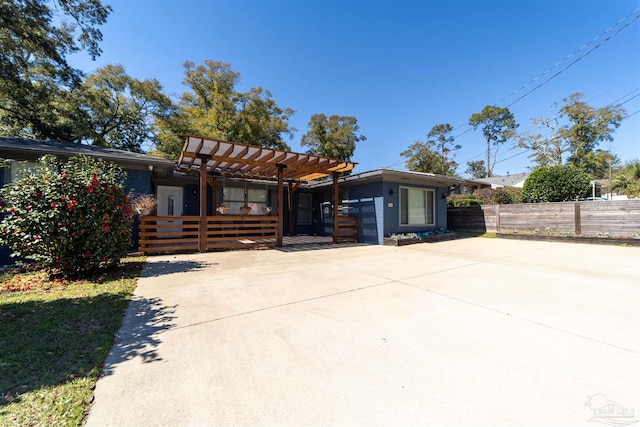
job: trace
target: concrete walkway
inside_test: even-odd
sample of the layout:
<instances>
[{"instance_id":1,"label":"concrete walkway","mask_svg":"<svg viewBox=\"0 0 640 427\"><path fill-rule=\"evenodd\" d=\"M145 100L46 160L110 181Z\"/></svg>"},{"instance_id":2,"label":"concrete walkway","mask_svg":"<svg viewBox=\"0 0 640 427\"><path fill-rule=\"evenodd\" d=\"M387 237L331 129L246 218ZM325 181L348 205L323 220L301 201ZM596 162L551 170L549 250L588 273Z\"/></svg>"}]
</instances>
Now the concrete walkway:
<instances>
[{"instance_id":1,"label":"concrete walkway","mask_svg":"<svg viewBox=\"0 0 640 427\"><path fill-rule=\"evenodd\" d=\"M637 421L640 414L640 248L559 243L545 243L476 238L399 247L369 246L321 247L306 251L257 250L189 255L150 257L95 391L95 401L88 418L87 426L224 426L237 425L298 426L332 425L347 426L587 426L601 421ZM617 410L618 419L599 409L608 405Z\"/></svg>"}]
</instances>

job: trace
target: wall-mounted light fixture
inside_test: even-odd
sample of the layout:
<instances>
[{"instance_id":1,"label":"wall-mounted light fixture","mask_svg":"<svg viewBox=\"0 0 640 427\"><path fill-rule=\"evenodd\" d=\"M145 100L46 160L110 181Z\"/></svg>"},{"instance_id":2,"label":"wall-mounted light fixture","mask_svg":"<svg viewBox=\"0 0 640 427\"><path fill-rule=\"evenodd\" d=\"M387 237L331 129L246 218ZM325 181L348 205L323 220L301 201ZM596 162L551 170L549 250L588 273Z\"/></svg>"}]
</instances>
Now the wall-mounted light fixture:
<instances>
[{"instance_id":1,"label":"wall-mounted light fixture","mask_svg":"<svg viewBox=\"0 0 640 427\"><path fill-rule=\"evenodd\" d=\"M153 165L148 165L147 167L149 171L153 171L154 167Z\"/></svg>"},{"instance_id":2,"label":"wall-mounted light fixture","mask_svg":"<svg viewBox=\"0 0 640 427\"><path fill-rule=\"evenodd\" d=\"M393 188L389 188L388 192L389 196L393 196L394 195L394 191Z\"/></svg>"}]
</instances>

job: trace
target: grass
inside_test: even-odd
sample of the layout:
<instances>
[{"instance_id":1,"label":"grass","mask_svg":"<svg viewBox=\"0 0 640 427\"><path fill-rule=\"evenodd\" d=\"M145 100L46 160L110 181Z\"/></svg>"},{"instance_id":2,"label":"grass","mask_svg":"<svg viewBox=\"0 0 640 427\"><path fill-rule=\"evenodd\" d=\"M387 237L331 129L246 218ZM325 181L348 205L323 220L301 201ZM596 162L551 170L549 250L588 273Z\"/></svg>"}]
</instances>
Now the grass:
<instances>
[{"instance_id":1,"label":"grass","mask_svg":"<svg viewBox=\"0 0 640 427\"><path fill-rule=\"evenodd\" d=\"M469 238L473 237L490 238L494 238L496 237L496 233L488 232L456 232L458 238Z\"/></svg>"},{"instance_id":2,"label":"grass","mask_svg":"<svg viewBox=\"0 0 640 427\"><path fill-rule=\"evenodd\" d=\"M119 266L101 275L82 281L47 281L45 272L3 273L0 277L0 426L80 426L92 400L93 388L122 319L139 274L146 258L125 258Z\"/></svg>"}]
</instances>

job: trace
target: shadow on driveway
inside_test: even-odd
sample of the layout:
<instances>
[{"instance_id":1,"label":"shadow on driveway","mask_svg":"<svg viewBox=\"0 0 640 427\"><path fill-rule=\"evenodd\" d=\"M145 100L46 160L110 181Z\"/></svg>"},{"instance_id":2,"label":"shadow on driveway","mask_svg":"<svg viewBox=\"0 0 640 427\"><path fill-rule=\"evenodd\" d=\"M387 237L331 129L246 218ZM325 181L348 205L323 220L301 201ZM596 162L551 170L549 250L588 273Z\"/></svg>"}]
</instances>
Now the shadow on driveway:
<instances>
[{"instance_id":1,"label":"shadow on driveway","mask_svg":"<svg viewBox=\"0 0 640 427\"><path fill-rule=\"evenodd\" d=\"M122 327L119 332L111 352L107 358L101 374L102 376L111 375L115 367L122 362L138 357L142 358L142 363L149 363L162 360L157 353L157 348L161 341L158 334L169 329L175 325L171 322L176 318L174 314L177 306L164 306L159 298L138 298L134 297L129 304Z\"/></svg>"},{"instance_id":2,"label":"shadow on driveway","mask_svg":"<svg viewBox=\"0 0 640 427\"><path fill-rule=\"evenodd\" d=\"M218 263L212 263L196 261L172 259L174 260L152 261L148 262L140 275L141 278L151 277L155 277L168 274L179 273L184 273L202 270L214 265L218 265Z\"/></svg>"}]
</instances>

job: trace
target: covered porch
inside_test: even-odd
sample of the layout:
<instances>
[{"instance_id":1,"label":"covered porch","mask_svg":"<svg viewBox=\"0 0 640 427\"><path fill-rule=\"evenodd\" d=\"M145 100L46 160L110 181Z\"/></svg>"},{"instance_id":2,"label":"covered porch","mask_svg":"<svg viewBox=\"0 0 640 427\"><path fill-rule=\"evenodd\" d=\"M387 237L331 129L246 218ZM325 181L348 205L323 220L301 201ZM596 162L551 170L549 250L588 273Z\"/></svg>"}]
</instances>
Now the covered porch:
<instances>
[{"instance_id":1,"label":"covered porch","mask_svg":"<svg viewBox=\"0 0 640 427\"><path fill-rule=\"evenodd\" d=\"M286 235L292 236L291 220L294 209L292 195L309 181L330 176L332 180L333 206L338 206L338 177L353 169L355 163L325 157L191 136L187 136L177 166L177 172L198 175L199 215L177 216L140 216L139 251L149 253L187 252L268 246L281 247L290 242L284 239ZM260 206L248 206L246 184L244 194L245 205L225 203L224 179L230 179L255 182L260 181L275 188L275 195ZM358 230L357 218L340 216L337 209L332 209L332 243L357 242ZM222 181L222 194L217 190ZM274 207L268 202L276 202ZM284 229L288 221L288 230ZM285 214L289 220L285 222Z\"/></svg>"}]
</instances>

